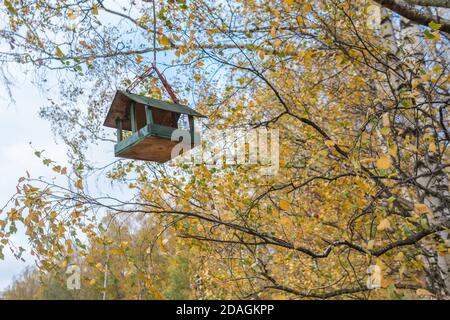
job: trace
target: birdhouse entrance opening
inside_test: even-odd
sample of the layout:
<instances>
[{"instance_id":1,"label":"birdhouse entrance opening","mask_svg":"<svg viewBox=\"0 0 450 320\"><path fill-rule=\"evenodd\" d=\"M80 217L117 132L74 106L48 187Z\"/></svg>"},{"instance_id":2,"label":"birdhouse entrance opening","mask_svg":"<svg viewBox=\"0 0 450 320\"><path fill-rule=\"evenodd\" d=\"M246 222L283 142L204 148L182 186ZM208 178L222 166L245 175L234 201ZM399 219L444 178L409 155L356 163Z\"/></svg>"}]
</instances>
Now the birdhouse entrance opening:
<instances>
[{"instance_id":1,"label":"birdhouse entrance opening","mask_svg":"<svg viewBox=\"0 0 450 320\"><path fill-rule=\"evenodd\" d=\"M104 126L111 127L117 129L117 143L115 146L115 156L132 159L154 161L163 163L171 159L171 154L173 147L179 142L171 140L173 131L179 128L178 123L182 115L187 116L189 125L189 131L191 139L191 145L194 146L193 142L199 140L194 130L194 117L205 117L191 108L186 106L150 98L123 91L117 91L105 121ZM129 131L130 136L125 137L122 131Z\"/></svg>"}]
</instances>

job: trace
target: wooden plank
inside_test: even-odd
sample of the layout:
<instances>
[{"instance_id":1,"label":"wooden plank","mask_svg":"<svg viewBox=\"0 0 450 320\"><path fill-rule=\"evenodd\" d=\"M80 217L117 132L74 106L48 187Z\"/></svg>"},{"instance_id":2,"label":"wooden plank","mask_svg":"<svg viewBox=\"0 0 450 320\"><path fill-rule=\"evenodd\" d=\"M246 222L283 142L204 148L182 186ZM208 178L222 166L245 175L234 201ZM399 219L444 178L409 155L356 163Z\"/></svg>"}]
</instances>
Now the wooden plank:
<instances>
[{"instance_id":1,"label":"wooden plank","mask_svg":"<svg viewBox=\"0 0 450 320\"><path fill-rule=\"evenodd\" d=\"M195 130L194 125L194 120L193 116L189 115L188 117L189 123L189 127L191 139L191 144L194 140L194 134Z\"/></svg>"},{"instance_id":2,"label":"wooden plank","mask_svg":"<svg viewBox=\"0 0 450 320\"><path fill-rule=\"evenodd\" d=\"M149 97L133 94L134 93L120 91L120 93L124 95L130 99L140 104L147 105L155 108L172 112L182 114L186 114L195 116L200 117L207 117L203 115L185 105L176 104L161 100L155 99Z\"/></svg>"},{"instance_id":3,"label":"wooden plank","mask_svg":"<svg viewBox=\"0 0 450 320\"><path fill-rule=\"evenodd\" d=\"M115 146L115 155L118 157L140 160L153 161L163 163L171 159L171 154L173 147L179 143L178 141L171 141L171 135L176 128L154 124L145 126L130 136L130 137L119 142Z\"/></svg>"},{"instance_id":4,"label":"wooden plank","mask_svg":"<svg viewBox=\"0 0 450 320\"><path fill-rule=\"evenodd\" d=\"M147 125L150 125L154 123L153 116L152 117L152 112L151 108L147 105L146 104L145 109L146 115Z\"/></svg>"},{"instance_id":5,"label":"wooden plank","mask_svg":"<svg viewBox=\"0 0 450 320\"><path fill-rule=\"evenodd\" d=\"M124 130L131 130L128 116L129 112L128 111L131 101L134 101L138 105L149 105L153 107L154 111L157 110L165 111L169 113L176 113L177 120L180 114L189 114L195 117L206 117L186 106L173 104L163 101L136 95L121 91L117 91L103 125L108 127L115 128L115 121L116 117L120 117L123 122L122 126ZM154 121L158 123L158 119L153 112Z\"/></svg>"},{"instance_id":6,"label":"wooden plank","mask_svg":"<svg viewBox=\"0 0 450 320\"><path fill-rule=\"evenodd\" d=\"M147 125L141 129L133 134L129 137L128 138L121 141L115 145L115 152L117 153L121 152L125 149L137 144L141 141L146 137L150 135L149 129Z\"/></svg>"},{"instance_id":7,"label":"wooden plank","mask_svg":"<svg viewBox=\"0 0 450 320\"><path fill-rule=\"evenodd\" d=\"M135 103L133 100L130 105L130 116L131 126L131 130L133 133L136 132L136 122Z\"/></svg>"},{"instance_id":8,"label":"wooden plank","mask_svg":"<svg viewBox=\"0 0 450 320\"><path fill-rule=\"evenodd\" d=\"M116 118L117 135L117 141L119 142L123 140L122 127L122 120L120 118Z\"/></svg>"},{"instance_id":9,"label":"wooden plank","mask_svg":"<svg viewBox=\"0 0 450 320\"><path fill-rule=\"evenodd\" d=\"M173 131L177 130L177 128L174 128L157 124L152 124L154 125L149 125L149 132L153 135L163 138L169 139L170 141Z\"/></svg>"},{"instance_id":10,"label":"wooden plank","mask_svg":"<svg viewBox=\"0 0 450 320\"><path fill-rule=\"evenodd\" d=\"M138 160L152 161L160 163L163 163L171 159L171 153L173 148L178 142L165 139L154 136L148 136L138 143L126 149L119 152L116 152L116 156L119 157Z\"/></svg>"}]
</instances>

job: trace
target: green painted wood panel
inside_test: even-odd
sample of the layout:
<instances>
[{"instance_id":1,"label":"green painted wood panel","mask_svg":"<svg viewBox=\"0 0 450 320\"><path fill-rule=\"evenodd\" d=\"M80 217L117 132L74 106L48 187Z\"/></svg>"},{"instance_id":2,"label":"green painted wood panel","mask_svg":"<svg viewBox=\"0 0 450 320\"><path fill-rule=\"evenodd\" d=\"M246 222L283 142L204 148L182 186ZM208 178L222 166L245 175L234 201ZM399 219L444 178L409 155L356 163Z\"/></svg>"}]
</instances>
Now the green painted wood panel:
<instances>
[{"instance_id":1,"label":"green painted wood panel","mask_svg":"<svg viewBox=\"0 0 450 320\"><path fill-rule=\"evenodd\" d=\"M115 145L115 154L119 153L128 148L138 143L144 139L149 136L156 136L161 138L170 139L173 131L178 129L165 126L154 124L150 125L147 125L142 128L136 132L126 139L119 142Z\"/></svg>"},{"instance_id":2,"label":"green painted wood panel","mask_svg":"<svg viewBox=\"0 0 450 320\"><path fill-rule=\"evenodd\" d=\"M150 107L146 105L145 107L146 117L147 125L150 125L154 123L152 112L152 111Z\"/></svg>"},{"instance_id":3,"label":"green painted wood panel","mask_svg":"<svg viewBox=\"0 0 450 320\"><path fill-rule=\"evenodd\" d=\"M191 142L195 141L194 140L194 134L195 130L194 125L194 117L190 115L188 117L189 123L189 127L191 139Z\"/></svg>"},{"instance_id":4,"label":"green painted wood panel","mask_svg":"<svg viewBox=\"0 0 450 320\"><path fill-rule=\"evenodd\" d=\"M181 114L194 115L192 116L207 118L203 115L185 105L175 104L160 100L155 99L148 97L137 95L129 92L121 91L117 92L126 96L131 100L140 104L147 105L156 108L177 113Z\"/></svg>"}]
</instances>

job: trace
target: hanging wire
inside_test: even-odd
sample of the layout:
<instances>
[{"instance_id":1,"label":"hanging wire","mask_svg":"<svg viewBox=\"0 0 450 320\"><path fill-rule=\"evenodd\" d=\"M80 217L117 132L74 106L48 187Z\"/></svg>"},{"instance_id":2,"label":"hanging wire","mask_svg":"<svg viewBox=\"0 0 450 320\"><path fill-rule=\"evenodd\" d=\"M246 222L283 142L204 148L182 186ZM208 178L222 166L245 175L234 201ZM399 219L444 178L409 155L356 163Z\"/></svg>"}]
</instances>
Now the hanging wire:
<instances>
[{"instance_id":1,"label":"hanging wire","mask_svg":"<svg viewBox=\"0 0 450 320\"><path fill-rule=\"evenodd\" d=\"M152 11L153 9L153 66L156 67L156 38L157 34L156 27L156 15L155 0L152 0L153 6Z\"/></svg>"},{"instance_id":2,"label":"hanging wire","mask_svg":"<svg viewBox=\"0 0 450 320\"><path fill-rule=\"evenodd\" d=\"M153 72L155 72L162 83L166 91L174 103L179 103L179 100L170 84L168 82L163 74L157 69L156 64L157 60L156 47L156 41L157 33L156 26L157 28L156 13L156 9L155 0L152 0L153 24L153 60L152 67L144 72L142 75L137 77L129 86L126 90L127 92L131 92L136 86L146 78L152 75ZM149 2L148 0L144 2Z\"/></svg>"},{"instance_id":3,"label":"hanging wire","mask_svg":"<svg viewBox=\"0 0 450 320\"><path fill-rule=\"evenodd\" d=\"M156 9L155 0L152 0L153 23L153 59L152 66L153 67L148 70L147 70L141 75L135 78L133 82L130 84L126 90L128 92L132 92L133 89L141 82L146 78L151 76L154 71L155 71L156 67L156 63L157 59L156 54L156 38L157 34L156 27ZM144 2L149 2L148 0Z\"/></svg>"}]
</instances>

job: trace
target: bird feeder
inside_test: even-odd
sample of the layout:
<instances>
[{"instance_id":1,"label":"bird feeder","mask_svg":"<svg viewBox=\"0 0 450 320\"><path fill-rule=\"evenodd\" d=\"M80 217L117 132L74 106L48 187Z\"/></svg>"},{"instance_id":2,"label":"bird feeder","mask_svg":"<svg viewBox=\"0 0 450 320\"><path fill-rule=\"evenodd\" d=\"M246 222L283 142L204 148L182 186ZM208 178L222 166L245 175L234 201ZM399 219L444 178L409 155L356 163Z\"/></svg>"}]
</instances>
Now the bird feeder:
<instances>
[{"instance_id":1,"label":"bird feeder","mask_svg":"<svg viewBox=\"0 0 450 320\"><path fill-rule=\"evenodd\" d=\"M193 141L199 141L198 137L194 131L194 117L204 118L205 116L186 106L176 103L171 103L119 90L117 91L104 123L104 126L117 129L117 143L115 146L115 157L152 161L163 163L171 159L171 154L173 147L180 142L171 140L173 131L178 129L178 121L181 115L187 115L189 124L189 131L193 147ZM124 135L124 131L131 131L131 135Z\"/></svg>"}]
</instances>

